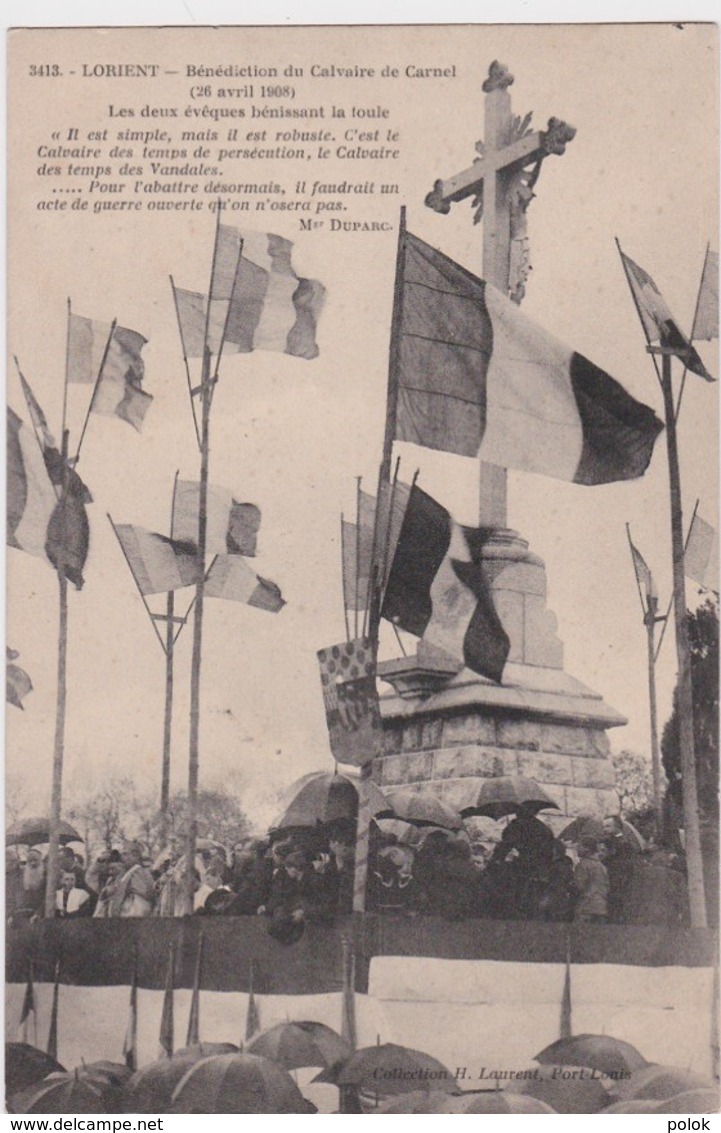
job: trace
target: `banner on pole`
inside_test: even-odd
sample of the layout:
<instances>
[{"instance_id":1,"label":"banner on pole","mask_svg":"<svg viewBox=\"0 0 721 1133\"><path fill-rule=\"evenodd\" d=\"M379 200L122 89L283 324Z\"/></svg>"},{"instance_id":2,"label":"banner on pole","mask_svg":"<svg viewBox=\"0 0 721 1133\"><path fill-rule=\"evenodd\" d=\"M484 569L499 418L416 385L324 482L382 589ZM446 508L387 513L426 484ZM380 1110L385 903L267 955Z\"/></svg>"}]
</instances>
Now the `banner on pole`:
<instances>
[{"instance_id":1,"label":"banner on pole","mask_svg":"<svg viewBox=\"0 0 721 1133\"><path fill-rule=\"evenodd\" d=\"M375 654L370 639L362 637L317 651L331 751L336 762L359 767L363 766L382 753L383 745L380 714L376 684Z\"/></svg>"}]
</instances>

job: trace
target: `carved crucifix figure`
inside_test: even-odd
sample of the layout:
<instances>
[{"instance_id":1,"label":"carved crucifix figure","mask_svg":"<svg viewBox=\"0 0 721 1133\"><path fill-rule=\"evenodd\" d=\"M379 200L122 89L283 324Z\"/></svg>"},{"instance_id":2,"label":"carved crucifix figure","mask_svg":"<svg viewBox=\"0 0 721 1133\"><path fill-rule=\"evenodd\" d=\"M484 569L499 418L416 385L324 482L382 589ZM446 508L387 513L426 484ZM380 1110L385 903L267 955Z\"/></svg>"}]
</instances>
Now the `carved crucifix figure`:
<instances>
[{"instance_id":1,"label":"carved crucifix figure","mask_svg":"<svg viewBox=\"0 0 721 1133\"><path fill-rule=\"evenodd\" d=\"M494 60L482 88L485 93L485 139L477 144L478 157L470 168L446 180L438 180L424 202L429 207L446 215L452 203L471 197L475 210L474 223L483 218L483 278L519 303L523 297L527 275L530 269L526 231L526 210L533 196L543 160L550 154L564 154L566 144L575 136L575 129L556 118L550 118L546 132L530 130L530 113L522 119L512 114L509 87L515 80L506 67ZM480 526L505 527L507 522L506 495L506 470L484 464L481 470Z\"/></svg>"}]
</instances>

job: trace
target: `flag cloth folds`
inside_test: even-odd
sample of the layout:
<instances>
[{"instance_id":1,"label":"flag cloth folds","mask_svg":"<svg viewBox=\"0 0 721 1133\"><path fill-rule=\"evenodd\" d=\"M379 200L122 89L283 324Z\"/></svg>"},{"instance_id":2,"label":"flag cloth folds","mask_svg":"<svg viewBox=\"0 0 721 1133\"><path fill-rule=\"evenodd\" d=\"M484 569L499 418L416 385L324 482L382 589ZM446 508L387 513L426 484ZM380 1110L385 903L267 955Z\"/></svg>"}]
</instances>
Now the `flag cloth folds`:
<instances>
[{"instance_id":1,"label":"flag cloth folds","mask_svg":"<svg viewBox=\"0 0 721 1133\"><path fill-rule=\"evenodd\" d=\"M684 558L685 574L702 587L719 592L719 554L718 531L710 524L696 513L693 519L687 542Z\"/></svg>"},{"instance_id":2,"label":"flag cloth folds","mask_svg":"<svg viewBox=\"0 0 721 1133\"><path fill-rule=\"evenodd\" d=\"M370 638L360 638L318 650L321 683L331 752L337 762L354 766L363 766L383 752L383 739L376 681L376 669L374 652Z\"/></svg>"},{"instance_id":3,"label":"flag cloth folds","mask_svg":"<svg viewBox=\"0 0 721 1133\"><path fill-rule=\"evenodd\" d=\"M33 971L33 964L31 960L28 964L27 981L20 1015L18 1035L18 1041L32 1045L37 1047L37 1011L34 992Z\"/></svg>"},{"instance_id":4,"label":"flag cloth folds","mask_svg":"<svg viewBox=\"0 0 721 1133\"><path fill-rule=\"evenodd\" d=\"M138 1067L137 1035L138 1027L138 955L136 946L134 953L130 993L128 1025L124 1039L122 1052L125 1064L130 1070L135 1071Z\"/></svg>"},{"instance_id":5,"label":"flag cloth folds","mask_svg":"<svg viewBox=\"0 0 721 1133\"><path fill-rule=\"evenodd\" d=\"M559 1039L567 1039L572 1037L572 1005L571 982L571 971L570 956L567 952L564 977L564 982L561 1005L559 1035Z\"/></svg>"},{"instance_id":6,"label":"flag cloth folds","mask_svg":"<svg viewBox=\"0 0 721 1133\"><path fill-rule=\"evenodd\" d=\"M261 578L248 566L241 555L218 555L208 574L205 586L205 596L237 601L272 612L279 612L285 604L279 588L274 582Z\"/></svg>"},{"instance_id":7,"label":"flag cloth folds","mask_svg":"<svg viewBox=\"0 0 721 1133\"><path fill-rule=\"evenodd\" d=\"M104 415L117 416L141 432L145 416L153 400L152 396L141 388L145 369L141 352L148 339L131 329L71 314L69 318L67 381L77 383L96 383L90 411Z\"/></svg>"},{"instance_id":8,"label":"flag cloth folds","mask_svg":"<svg viewBox=\"0 0 721 1133\"><path fill-rule=\"evenodd\" d=\"M706 256L698 298L692 334L692 340L711 340L719 338L719 253L709 249Z\"/></svg>"},{"instance_id":9,"label":"flag cloth folds","mask_svg":"<svg viewBox=\"0 0 721 1133\"><path fill-rule=\"evenodd\" d=\"M361 610L366 608L371 578L374 534L376 501L375 497L363 491L358 492L356 523L343 519L341 526L343 589L346 610Z\"/></svg>"},{"instance_id":10,"label":"flag cloth folds","mask_svg":"<svg viewBox=\"0 0 721 1133\"><path fill-rule=\"evenodd\" d=\"M231 490L215 485L208 485L206 509L206 549L209 554L240 554L251 557L255 556L257 548L257 536L261 520L261 510L254 504L240 503L234 499ZM174 499L172 529L174 538L197 545L200 486L198 482L179 480L176 485Z\"/></svg>"},{"instance_id":11,"label":"flag cloth folds","mask_svg":"<svg viewBox=\"0 0 721 1133\"><path fill-rule=\"evenodd\" d=\"M19 655L17 651L13 650L6 646L6 702L22 710L24 709L23 700L33 688L30 678L24 669L14 663Z\"/></svg>"},{"instance_id":12,"label":"flag cloth folds","mask_svg":"<svg viewBox=\"0 0 721 1133\"><path fill-rule=\"evenodd\" d=\"M658 596L651 571L641 554L632 542L629 532L629 543L635 572L638 584L644 594L645 594L647 607L650 599L657 600Z\"/></svg>"},{"instance_id":13,"label":"flag cloth folds","mask_svg":"<svg viewBox=\"0 0 721 1133\"><path fill-rule=\"evenodd\" d=\"M399 364L391 379L399 384L395 438L427 447L481 459L489 463L590 485L640 477L648 467L656 437L663 426L650 408L635 401L611 376L534 324L503 294L408 232L405 243L399 317Z\"/></svg>"},{"instance_id":14,"label":"flag cloth folds","mask_svg":"<svg viewBox=\"0 0 721 1133\"><path fill-rule=\"evenodd\" d=\"M60 980L60 960L57 960L55 967L51 1015L46 1052L49 1056L57 1061L58 1043L59 990Z\"/></svg>"},{"instance_id":15,"label":"flag cloth folds","mask_svg":"<svg viewBox=\"0 0 721 1133\"><path fill-rule=\"evenodd\" d=\"M55 448L57 443L49 431L46 418L29 384L20 372L19 377L31 420L44 449Z\"/></svg>"},{"instance_id":16,"label":"flag cloth folds","mask_svg":"<svg viewBox=\"0 0 721 1133\"><path fill-rule=\"evenodd\" d=\"M260 1011L254 993L254 974L253 965L251 961L249 973L249 994L247 1008L245 1028L245 1043L251 1039L261 1030Z\"/></svg>"},{"instance_id":17,"label":"flag cloth folds","mask_svg":"<svg viewBox=\"0 0 721 1133\"><path fill-rule=\"evenodd\" d=\"M117 524L114 528L139 589L143 595L165 592L196 584L201 578L201 568L198 561L196 544L172 539L131 524Z\"/></svg>"},{"instance_id":18,"label":"flag cloth folds","mask_svg":"<svg viewBox=\"0 0 721 1133\"><path fill-rule=\"evenodd\" d=\"M650 345L656 344L671 351L678 356L689 370L708 381L714 381L713 377L709 374L697 352L686 337L680 330L664 298L648 273L621 251L621 257L628 280L647 339Z\"/></svg>"},{"instance_id":19,"label":"flag cloth folds","mask_svg":"<svg viewBox=\"0 0 721 1133\"><path fill-rule=\"evenodd\" d=\"M212 354L217 354L223 341L223 350L229 353L247 353L257 349L276 351L308 359L314 359L319 352L316 340L317 324L325 298L325 289L319 281L298 277L291 263L293 243L273 234L241 230L225 225L219 225L209 297L200 293L176 289L177 311L185 353L189 357L202 356L207 332L208 344Z\"/></svg>"},{"instance_id":20,"label":"flag cloth folds","mask_svg":"<svg viewBox=\"0 0 721 1133\"><path fill-rule=\"evenodd\" d=\"M46 543L49 523L58 502L43 456L31 431L14 411L7 407L7 545L47 560Z\"/></svg>"},{"instance_id":21,"label":"flag cloth folds","mask_svg":"<svg viewBox=\"0 0 721 1133\"><path fill-rule=\"evenodd\" d=\"M414 485L411 490L383 599L382 616L399 627L421 638L419 649L430 663L449 663L457 672L465 665L481 675L500 683L510 647L509 639L496 612L481 557L484 544L493 532L489 529L462 528L439 503Z\"/></svg>"},{"instance_id":22,"label":"flag cloth folds","mask_svg":"<svg viewBox=\"0 0 721 1133\"><path fill-rule=\"evenodd\" d=\"M159 1036L160 1057L171 1057L174 1050L174 977L175 955L173 944L171 944L169 954L161 1016Z\"/></svg>"},{"instance_id":23,"label":"flag cloth folds","mask_svg":"<svg viewBox=\"0 0 721 1133\"><path fill-rule=\"evenodd\" d=\"M201 931L199 937L190 1008L186 1041L186 1047L200 1044L200 987L202 976L204 941L204 936Z\"/></svg>"}]
</instances>

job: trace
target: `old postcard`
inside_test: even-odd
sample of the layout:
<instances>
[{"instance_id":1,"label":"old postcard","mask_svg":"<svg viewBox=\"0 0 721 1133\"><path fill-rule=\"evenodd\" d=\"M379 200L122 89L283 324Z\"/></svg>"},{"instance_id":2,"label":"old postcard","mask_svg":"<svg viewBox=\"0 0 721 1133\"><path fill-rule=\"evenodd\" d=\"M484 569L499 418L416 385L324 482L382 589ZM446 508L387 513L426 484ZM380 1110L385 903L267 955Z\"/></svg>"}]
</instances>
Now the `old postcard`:
<instances>
[{"instance_id":1,"label":"old postcard","mask_svg":"<svg viewBox=\"0 0 721 1133\"><path fill-rule=\"evenodd\" d=\"M11 1113L708 1113L718 1111L718 31L713 24L312 27L13 28L9 33L7 433L6 1096Z\"/></svg>"}]
</instances>

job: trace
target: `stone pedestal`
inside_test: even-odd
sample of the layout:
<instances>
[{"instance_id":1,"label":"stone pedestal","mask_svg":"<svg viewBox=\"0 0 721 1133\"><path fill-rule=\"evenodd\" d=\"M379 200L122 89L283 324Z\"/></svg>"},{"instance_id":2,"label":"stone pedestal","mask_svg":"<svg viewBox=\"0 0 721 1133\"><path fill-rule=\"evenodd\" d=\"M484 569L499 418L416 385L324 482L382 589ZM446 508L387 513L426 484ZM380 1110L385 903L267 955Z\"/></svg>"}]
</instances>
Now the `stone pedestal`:
<instances>
[{"instance_id":1,"label":"stone pedestal","mask_svg":"<svg viewBox=\"0 0 721 1133\"><path fill-rule=\"evenodd\" d=\"M559 805L559 811L542 812L556 832L579 814L607 815L619 812L606 729L626 724L625 718L604 702L601 696L563 671L563 645L556 635L556 618L546 607L545 565L513 531L502 531L485 547L482 565L497 610L512 644L500 686L467 670L453 674L439 662L434 666L421 648L420 655L380 663L379 675L394 691L381 695L381 711L385 736L385 755L374 763L374 778L382 787L405 786L430 787L455 806L467 799L471 787L487 778L504 775L524 775L538 780Z\"/></svg>"}]
</instances>

